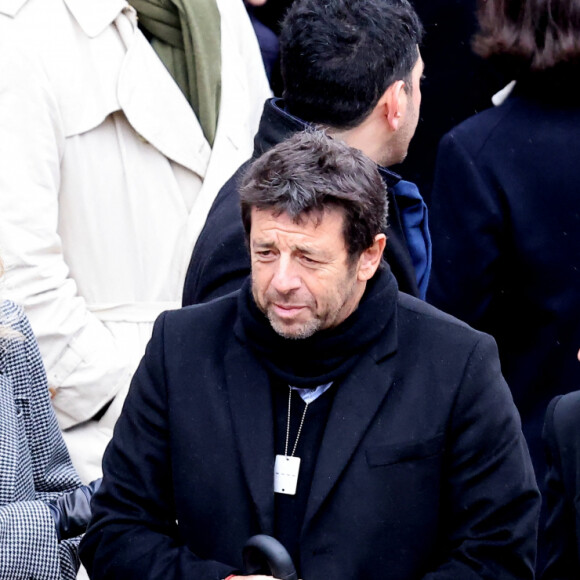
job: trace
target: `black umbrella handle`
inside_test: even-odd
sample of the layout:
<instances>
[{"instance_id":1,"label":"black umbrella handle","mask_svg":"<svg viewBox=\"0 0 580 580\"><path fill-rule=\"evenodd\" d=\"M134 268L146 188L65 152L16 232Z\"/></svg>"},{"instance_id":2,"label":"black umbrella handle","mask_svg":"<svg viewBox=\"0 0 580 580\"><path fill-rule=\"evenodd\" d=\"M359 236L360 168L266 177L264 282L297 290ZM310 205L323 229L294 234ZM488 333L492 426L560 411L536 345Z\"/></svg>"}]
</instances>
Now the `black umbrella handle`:
<instances>
[{"instance_id":1,"label":"black umbrella handle","mask_svg":"<svg viewBox=\"0 0 580 580\"><path fill-rule=\"evenodd\" d=\"M298 580L296 571L290 555L285 548L279 541L272 537L264 534L260 534L251 537L246 543L243 549L244 572L246 575L259 574L265 574L270 575L279 580Z\"/></svg>"}]
</instances>

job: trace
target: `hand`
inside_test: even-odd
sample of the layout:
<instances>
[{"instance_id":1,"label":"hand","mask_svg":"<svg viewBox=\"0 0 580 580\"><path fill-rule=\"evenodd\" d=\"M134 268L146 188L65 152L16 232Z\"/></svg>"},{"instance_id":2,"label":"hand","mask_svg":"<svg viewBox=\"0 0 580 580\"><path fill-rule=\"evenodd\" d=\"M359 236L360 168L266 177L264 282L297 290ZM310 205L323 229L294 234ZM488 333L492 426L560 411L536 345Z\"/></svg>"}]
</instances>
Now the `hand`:
<instances>
[{"instance_id":1,"label":"hand","mask_svg":"<svg viewBox=\"0 0 580 580\"><path fill-rule=\"evenodd\" d=\"M64 539L75 537L85 532L91 516L90 501L92 496L98 489L102 480L100 479L94 481L87 486L82 486L72 491L47 502L49 509L54 520L57 536L60 541Z\"/></svg>"}]
</instances>

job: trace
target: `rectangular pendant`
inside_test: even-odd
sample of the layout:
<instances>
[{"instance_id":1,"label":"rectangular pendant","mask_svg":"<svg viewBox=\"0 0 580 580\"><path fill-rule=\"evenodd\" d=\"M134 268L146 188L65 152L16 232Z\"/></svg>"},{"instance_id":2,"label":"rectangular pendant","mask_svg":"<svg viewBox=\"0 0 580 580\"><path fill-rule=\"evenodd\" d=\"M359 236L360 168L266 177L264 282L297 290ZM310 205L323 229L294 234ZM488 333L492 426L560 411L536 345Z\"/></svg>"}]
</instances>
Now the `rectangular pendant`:
<instances>
[{"instance_id":1,"label":"rectangular pendant","mask_svg":"<svg viewBox=\"0 0 580 580\"><path fill-rule=\"evenodd\" d=\"M283 494L292 495L296 495L297 484L300 467L300 458L282 455L276 455L274 473L274 492Z\"/></svg>"}]
</instances>

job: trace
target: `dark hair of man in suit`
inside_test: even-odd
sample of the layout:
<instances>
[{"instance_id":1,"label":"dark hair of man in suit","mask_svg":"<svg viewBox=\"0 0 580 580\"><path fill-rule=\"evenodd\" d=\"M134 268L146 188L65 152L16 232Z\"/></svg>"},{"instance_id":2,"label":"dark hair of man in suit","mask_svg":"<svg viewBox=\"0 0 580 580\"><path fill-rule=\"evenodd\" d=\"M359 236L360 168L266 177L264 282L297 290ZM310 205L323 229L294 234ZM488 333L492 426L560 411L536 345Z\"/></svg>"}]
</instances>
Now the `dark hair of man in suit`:
<instances>
[{"instance_id":1,"label":"dark hair of man in suit","mask_svg":"<svg viewBox=\"0 0 580 580\"><path fill-rule=\"evenodd\" d=\"M481 30L474 39L473 46L475 51L484 58L494 58L495 63L508 70L514 76L526 71L540 71L550 69L560 63L569 62L580 62L580 0L480 0L478 16Z\"/></svg>"},{"instance_id":2,"label":"dark hair of man in suit","mask_svg":"<svg viewBox=\"0 0 580 580\"><path fill-rule=\"evenodd\" d=\"M326 208L341 208L344 212L344 238L350 260L355 261L363 251L372 246L376 235L382 232L386 224L387 210L387 198L384 183L375 164L361 152L327 136L324 132L315 130L299 132L266 152L249 167L242 182L240 192L242 219L247 239L250 233L252 208L273 211L276 215L287 214L297 223L301 223L302 217L321 215Z\"/></svg>"},{"instance_id":3,"label":"dark hair of man in suit","mask_svg":"<svg viewBox=\"0 0 580 580\"><path fill-rule=\"evenodd\" d=\"M410 90L411 72L419 56L418 48L423 32L421 23L413 7L405 0L296 0L284 19L280 38L281 68L284 87L283 95L288 111L306 121L340 129L347 129L358 126L371 112L388 87L395 81L404 80L406 91Z\"/></svg>"}]
</instances>

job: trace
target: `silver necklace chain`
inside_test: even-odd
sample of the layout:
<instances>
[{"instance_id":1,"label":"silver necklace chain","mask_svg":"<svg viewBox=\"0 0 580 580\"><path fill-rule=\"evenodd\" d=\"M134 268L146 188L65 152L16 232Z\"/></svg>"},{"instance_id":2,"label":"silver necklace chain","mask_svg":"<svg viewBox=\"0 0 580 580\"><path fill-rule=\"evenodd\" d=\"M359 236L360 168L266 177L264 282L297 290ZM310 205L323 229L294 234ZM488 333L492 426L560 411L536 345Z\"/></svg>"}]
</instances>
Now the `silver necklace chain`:
<instances>
[{"instance_id":1,"label":"silver necklace chain","mask_svg":"<svg viewBox=\"0 0 580 580\"><path fill-rule=\"evenodd\" d=\"M291 404L292 390L289 385L288 411L287 418L287 425L285 447L285 456L288 456L288 450L290 430ZM291 457L294 457L298 442L300 437L309 403L305 403L305 407L302 415L300 423L295 442L293 448L292 452Z\"/></svg>"}]
</instances>

